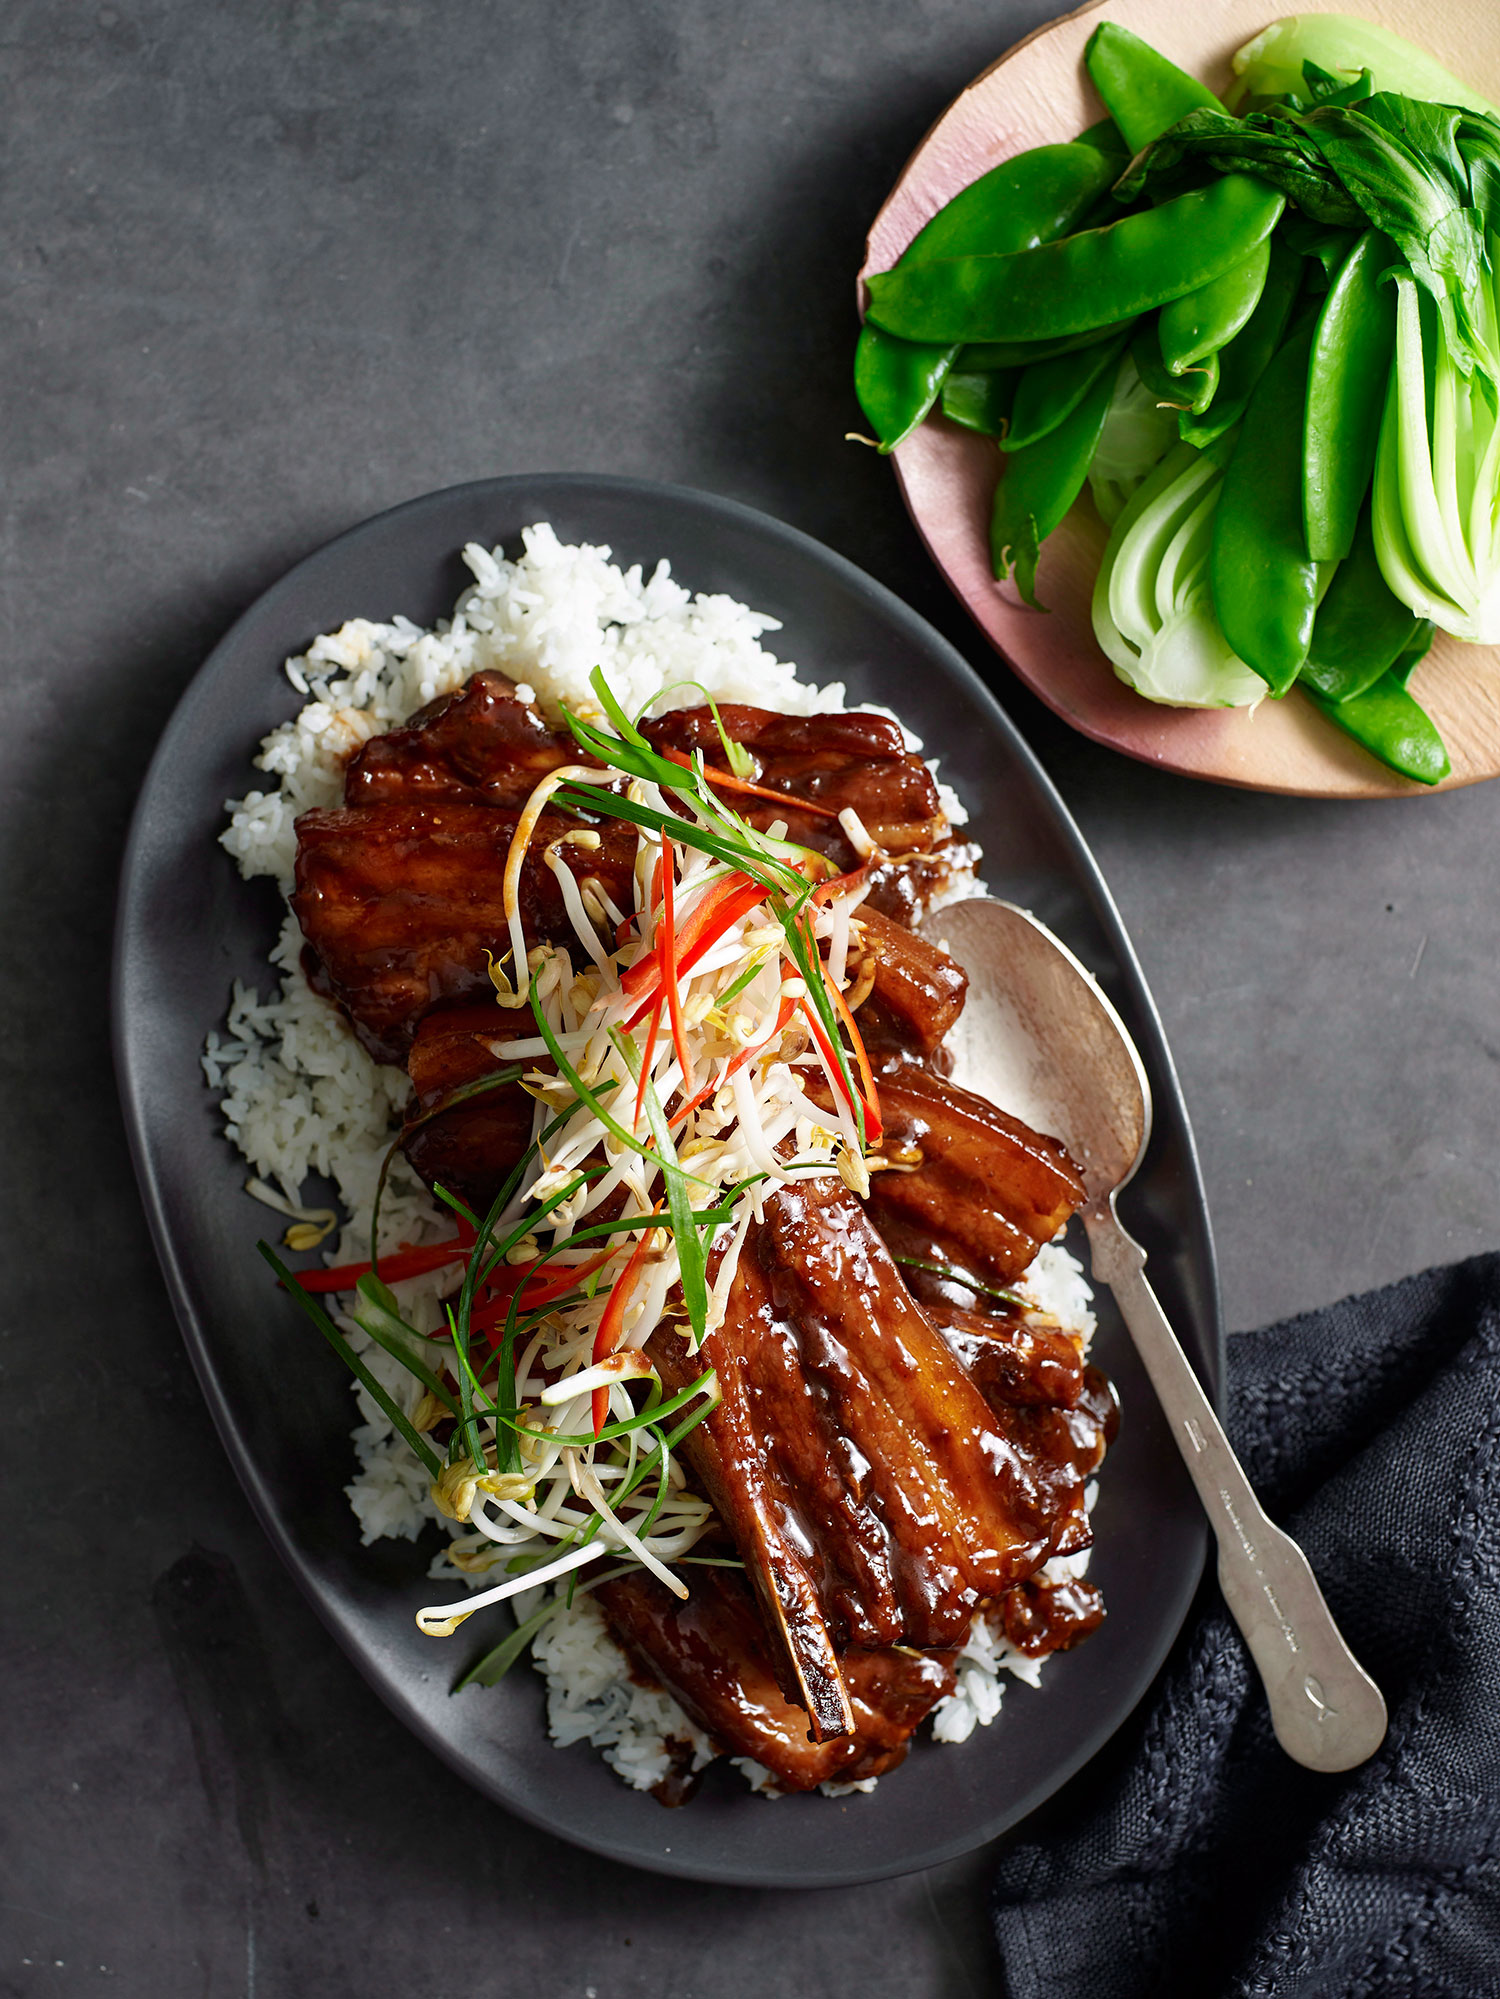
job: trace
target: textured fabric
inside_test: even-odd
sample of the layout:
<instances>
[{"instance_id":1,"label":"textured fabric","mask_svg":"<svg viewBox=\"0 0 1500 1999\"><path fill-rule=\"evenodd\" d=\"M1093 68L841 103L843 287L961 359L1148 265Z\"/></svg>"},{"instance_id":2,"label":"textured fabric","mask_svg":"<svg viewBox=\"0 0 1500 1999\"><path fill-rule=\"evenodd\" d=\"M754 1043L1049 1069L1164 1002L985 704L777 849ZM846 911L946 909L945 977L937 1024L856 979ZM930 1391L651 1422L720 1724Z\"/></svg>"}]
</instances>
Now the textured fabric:
<instances>
[{"instance_id":1,"label":"textured fabric","mask_svg":"<svg viewBox=\"0 0 1500 1999\"><path fill-rule=\"evenodd\" d=\"M1227 1427L1269 1512L1303 1543L1351 1647L1382 1687L1390 1709L1389 1737L1372 1762L1342 1777L1304 1772L1278 1750L1246 1650L1210 1586L1107 1778L1074 1795L1046 1832L1007 1849L995 1885L995 1920L1010 1999L1177 1999L1177 1995L1297 1995L1297 1999L1496 1999L1500 1981L1500 1256L1484 1256L1232 1341Z\"/></svg>"}]
</instances>

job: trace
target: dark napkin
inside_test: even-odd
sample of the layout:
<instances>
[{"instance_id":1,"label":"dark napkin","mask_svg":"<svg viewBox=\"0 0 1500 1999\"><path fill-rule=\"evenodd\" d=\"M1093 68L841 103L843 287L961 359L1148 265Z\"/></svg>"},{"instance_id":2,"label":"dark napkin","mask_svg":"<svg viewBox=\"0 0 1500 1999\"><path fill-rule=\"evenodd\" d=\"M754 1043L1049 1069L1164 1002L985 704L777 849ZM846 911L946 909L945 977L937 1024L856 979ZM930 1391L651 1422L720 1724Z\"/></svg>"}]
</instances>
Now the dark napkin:
<instances>
[{"instance_id":1,"label":"dark napkin","mask_svg":"<svg viewBox=\"0 0 1500 1999\"><path fill-rule=\"evenodd\" d=\"M1304 1545L1343 1632L1389 1702L1390 1734L1372 1762L1341 1777L1304 1772L1277 1748L1248 1654L1210 1584L1143 1712L1129 1724L1111 1776L1072 1792L1045 1831L1008 1847L995 1885L994 1916L1010 1999L1177 1999L1177 1995L1494 1999L1500 1989L1500 1270L1493 1253L1231 1341L1226 1426L1269 1512Z\"/></svg>"}]
</instances>

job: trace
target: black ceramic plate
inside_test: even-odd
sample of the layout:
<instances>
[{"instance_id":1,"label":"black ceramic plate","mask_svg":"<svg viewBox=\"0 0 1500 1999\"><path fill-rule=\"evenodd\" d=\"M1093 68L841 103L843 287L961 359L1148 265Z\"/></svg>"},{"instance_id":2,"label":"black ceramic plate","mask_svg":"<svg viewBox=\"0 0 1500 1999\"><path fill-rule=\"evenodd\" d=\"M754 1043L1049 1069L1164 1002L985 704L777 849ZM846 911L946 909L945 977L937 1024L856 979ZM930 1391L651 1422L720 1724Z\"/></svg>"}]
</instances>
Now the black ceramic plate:
<instances>
[{"instance_id":1,"label":"black ceramic plate","mask_svg":"<svg viewBox=\"0 0 1500 1999\"><path fill-rule=\"evenodd\" d=\"M468 539L514 548L523 525L549 520L563 540L609 544L618 560L650 566L663 554L690 589L727 593L784 621L771 643L807 677L892 706L920 733L970 807L993 891L1035 910L1095 970L1136 1036L1158 1107L1150 1155L1130 1190L1127 1220L1150 1251L1152 1279L1202 1375L1216 1385L1221 1347L1211 1238L1187 1120L1154 1007L1106 888L1064 806L1002 711L960 656L885 589L805 536L730 501L631 480L559 475L492 480L431 494L358 527L302 562L235 625L191 685L169 726L144 786L125 862L116 955L115 1020L121 1088L147 1214L181 1329L227 1449L267 1531L326 1623L386 1702L459 1772L504 1806L565 1839L664 1873L753 1886L831 1886L930 1866L992 1837L1021 1819L1093 1755L1136 1705L1180 1629L1207 1545L1202 1517L1139 1365L1105 1297L1097 1353L1121 1390L1125 1421L1102 1477L1094 1570L1111 1613L1098 1635L1048 1666L1041 1690L1008 1684L1001 1718L959 1747L923 1744L869 1796L756 1799L728 1768L716 1768L693 1803L672 1813L622 1785L592 1750L549 1745L539 1676L521 1667L494 1690L448 1691L485 1633L428 1641L414 1627L429 1551L401 1542L362 1548L341 1490L352 1469L348 1380L292 1304L274 1292L254 1245L269 1219L241 1190L246 1169L225 1140L197 1063L204 1036L222 1020L234 976L267 984L277 902L268 882L244 884L216 842L224 800L247 790L257 739L295 708L281 661L355 614L433 622L468 580L457 553Z\"/></svg>"}]
</instances>

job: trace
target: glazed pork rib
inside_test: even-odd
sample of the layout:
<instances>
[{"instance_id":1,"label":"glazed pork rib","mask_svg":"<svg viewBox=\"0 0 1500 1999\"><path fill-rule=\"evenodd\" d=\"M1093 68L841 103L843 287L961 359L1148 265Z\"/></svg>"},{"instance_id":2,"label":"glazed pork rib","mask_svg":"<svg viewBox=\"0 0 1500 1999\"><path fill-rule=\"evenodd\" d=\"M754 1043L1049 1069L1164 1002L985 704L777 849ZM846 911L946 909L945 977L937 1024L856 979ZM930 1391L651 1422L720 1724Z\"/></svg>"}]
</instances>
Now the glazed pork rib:
<instances>
[{"instance_id":1,"label":"glazed pork rib","mask_svg":"<svg viewBox=\"0 0 1500 1999\"><path fill-rule=\"evenodd\" d=\"M1081 1178L1062 1145L1010 1117L988 1101L911 1062L883 1069L878 1083L888 1157L918 1160L916 1166L880 1172L873 1180L869 1208L877 1227L907 1255L966 1271L983 1286L1005 1286L1020 1275L1077 1210L1085 1197Z\"/></svg>"},{"instance_id":2,"label":"glazed pork rib","mask_svg":"<svg viewBox=\"0 0 1500 1999\"><path fill-rule=\"evenodd\" d=\"M712 1362L723 1399L686 1443L690 1461L743 1558L780 1656L783 1679L822 1740L854 1726L839 1656L847 1646L941 1648L961 1643L975 1608L1033 1572L1054 1549L1081 1485L1076 1470L1034 1446L1019 1409L1000 1420L948 1342L916 1304L863 1206L835 1179L817 1178L777 1188L745 1239L724 1324L692 1355L678 1336L658 1334L648 1349L668 1390L683 1386Z\"/></svg>"},{"instance_id":3,"label":"glazed pork rib","mask_svg":"<svg viewBox=\"0 0 1500 1999\"><path fill-rule=\"evenodd\" d=\"M771 1771L779 1791L808 1791L827 1781L853 1782L884 1773L904 1758L912 1732L954 1684L952 1654L889 1650L848 1651L839 1662L851 1714L848 1730L817 1742L808 1738L806 1713L783 1694L756 1601L742 1578L732 1570L699 1569L684 1603L643 1570L602 1584L595 1595L614 1632L639 1667L668 1688L688 1714L722 1749L753 1757Z\"/></svg>"}]
</instances>

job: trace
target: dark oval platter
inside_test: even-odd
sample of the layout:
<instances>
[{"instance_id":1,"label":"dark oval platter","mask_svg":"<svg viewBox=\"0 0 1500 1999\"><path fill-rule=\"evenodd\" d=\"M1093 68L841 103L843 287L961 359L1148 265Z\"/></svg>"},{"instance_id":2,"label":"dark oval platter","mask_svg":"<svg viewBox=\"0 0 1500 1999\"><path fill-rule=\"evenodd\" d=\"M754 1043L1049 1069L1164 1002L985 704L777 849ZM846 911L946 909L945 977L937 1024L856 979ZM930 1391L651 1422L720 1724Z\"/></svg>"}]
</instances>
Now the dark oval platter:
<instances>
[{"instance_id":1,"label":"dark oval platter","mask_svg":"<svg viewBox=\"0 0 1500 1999\"><path fill-rule=\"evenodd\" d=\"M812 681L844 680L850 699L885 703L919 732L970 809L992 891L1035 911L1094 970L1133 1032L1150 1074L1157 1112L1150 1153L1123 1207L1150 1253L1152 1278L1199 1372L1216 1388L1223 1354L1212 1240L1188 1122L1155 1008L1103 880L1057 793L990 693L957 652L881 585L799 532L726 499L624 478L566 475L495 479L432 493L357 527L301 562L238 621L194 679L169 725L144 785L124 863L113 981L117 1062L131 1144L150 1228L188 1349L229 1455L268 1533L332 1633L391 1708L462 1775L507 1809L569 1841L662 1873L747 1886L833 1887L934 1865L1005 1831L1041 1803L1100 1748L1140 1700L1179 1630L1202 1568L1207 1530L1165 1423L1105 1292L1096 1355L1120 1387L1125 1421L1101 1480L1093 1571L1111 1613L1097 1636L1049 1664L1040 1690L1008 1683L1001 1717L960 1746L924 1742L868 1796L757 1799L728 1767L715 1766L696 1800L677 1812L625 1787L591 1748L554 1749L545 1732L542 1680L523 1665L494 1690L448 1691L468 1657L506 1627L503 1618L447 1642L423 1638L412 1614L431 1594L425 1544L362 1545L341 1489L353 1468L348 1380L291 1303L273 1290L255 1246L268 1218L242 1191L246 1168L225 1139L197 1062L206 1034L221 1022L235 976L267 987L278 902L269 882L244 883L217 842L225 799L247 790L257 740L295 709L281 662L350 617L404 614L425 625L446 614L467 579L457 553L469 539L515 548L523 526L549 520L562 540L607 544L623 564L667 559L690 590L726 593L784 622L768 642Z\"/></svg>"}]
</instances>

